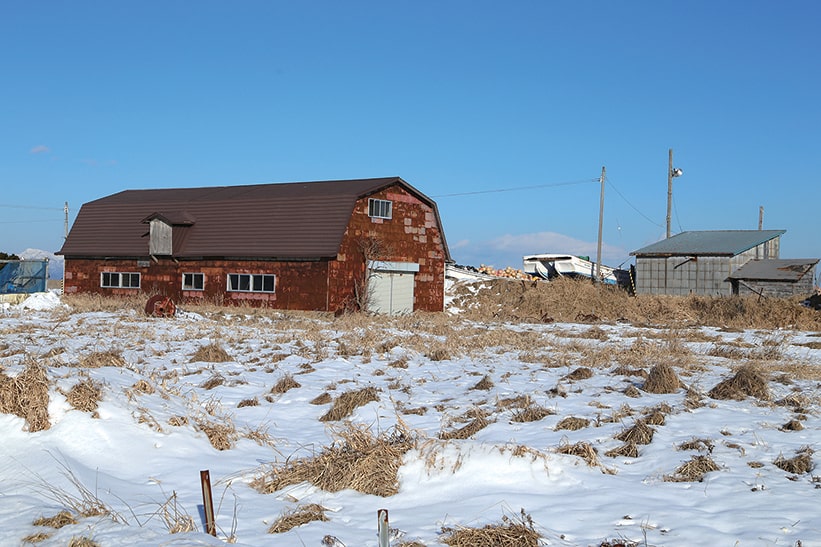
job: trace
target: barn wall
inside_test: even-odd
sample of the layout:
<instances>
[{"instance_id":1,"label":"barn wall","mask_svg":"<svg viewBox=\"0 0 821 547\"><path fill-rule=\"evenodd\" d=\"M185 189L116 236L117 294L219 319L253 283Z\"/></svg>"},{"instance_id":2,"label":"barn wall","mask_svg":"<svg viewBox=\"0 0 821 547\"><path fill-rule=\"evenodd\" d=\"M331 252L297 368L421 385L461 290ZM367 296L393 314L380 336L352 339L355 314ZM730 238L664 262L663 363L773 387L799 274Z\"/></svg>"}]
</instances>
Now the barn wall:
<instances>
[{"instance_id":1,"label":"barn wall","mask_svg":"<svg viewBox=\"0 0 821 547\"><path fill-rule=\"evenodd\" d=\"M66 257L65 262L64 290L66 294L89 293L118 296L131 296L139 294L160 294L168 296L178 302L202 302L220 304L243 304L281 309L327 311L328 261L296 262L238 261L212 260L175 262L169 259L149 260L110 260L76 259ZM230 292L226 290L228 273L255 274L272 274L276 276L275 293L263 293ZM132 272L141 274L141 285L139 289L123 288L100 288L100 272ZM204 291L182 290L182 273L204 273Z\"/></svg>"},{"instance_id":2,"label":"barn wall","mask_svg":"<svg viewBox=\"0 0 821 547\"><path fill-rule=\"evenodd\" d=\"M337 261L330 263L329 280L329 309L334 310L349 308L356 303L356 285L362 285L366 275L366 260L417 263L420 270L415 274L414 311L442 311L444 306L445 262L446 255L444 242L434 209L400 187L392 186L356 202L352 216L343 238ZM393 204L392 219L372 218L368 216L368 198L390 200ZM366 257L362 249L363 243L375 242L378 249L377 256Z\"/></svg>"}]
</instances>

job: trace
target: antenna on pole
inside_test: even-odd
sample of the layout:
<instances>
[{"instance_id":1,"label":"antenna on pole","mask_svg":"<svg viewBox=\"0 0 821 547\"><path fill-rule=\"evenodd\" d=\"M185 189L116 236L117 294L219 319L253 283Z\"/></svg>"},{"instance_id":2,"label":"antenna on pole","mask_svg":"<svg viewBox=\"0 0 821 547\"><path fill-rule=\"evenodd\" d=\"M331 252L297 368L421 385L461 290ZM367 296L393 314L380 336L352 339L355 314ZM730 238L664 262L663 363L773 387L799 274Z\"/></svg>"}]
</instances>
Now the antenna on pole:
<instances>
[{"instance_id":1,"label":"antenna on pole","mask_svg":"<svg viewBox=\"0 0 821 547\"><path fill-rule=\"evenodd\" d=\"M68 203L67 200L64 204L64 239L67 239L69 228L68 229L69 223L69 210Z\"/></svg>"}]
</instances>

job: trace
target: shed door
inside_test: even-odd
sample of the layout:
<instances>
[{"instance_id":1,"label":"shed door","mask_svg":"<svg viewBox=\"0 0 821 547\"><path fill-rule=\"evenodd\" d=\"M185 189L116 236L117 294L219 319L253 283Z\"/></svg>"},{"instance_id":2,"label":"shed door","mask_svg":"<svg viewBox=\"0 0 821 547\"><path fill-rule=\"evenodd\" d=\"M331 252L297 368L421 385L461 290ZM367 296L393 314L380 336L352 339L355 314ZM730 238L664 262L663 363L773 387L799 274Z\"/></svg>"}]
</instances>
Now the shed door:
<instances>
[{"instance_id":1,"label":"shed door","mask_svg":"<svg viewBox=\"0 0 821 547\"><path fill-rule=\"evenodd\" d=\"M398 314L409 313L413 312L414 290L414 272L403 272L372 270L369 279L369 310L378 313L394 315Z\"/></svg>"}]
</instances>

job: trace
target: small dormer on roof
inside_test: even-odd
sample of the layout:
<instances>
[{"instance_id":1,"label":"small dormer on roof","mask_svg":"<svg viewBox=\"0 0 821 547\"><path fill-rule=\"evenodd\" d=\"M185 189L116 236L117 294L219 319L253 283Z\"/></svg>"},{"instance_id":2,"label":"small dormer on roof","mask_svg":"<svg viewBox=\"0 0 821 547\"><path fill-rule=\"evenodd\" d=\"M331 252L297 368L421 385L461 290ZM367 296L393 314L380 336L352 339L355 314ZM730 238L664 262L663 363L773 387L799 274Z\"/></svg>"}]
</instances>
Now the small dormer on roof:
<instances>
[{"instance_id":1,"label":"small dormer on roof","mask_svg":"<svg viewBox=\"0 0 821 547\"><path fill-rule=\"evenodd\" d=\"M154 256L171 256L173 253L173 227L190 227L196 222L193 216L184 211L172 211L168 212L155 212L140 221L145 224L149 224L149 255Z\"/></svg>"}]
</instances>

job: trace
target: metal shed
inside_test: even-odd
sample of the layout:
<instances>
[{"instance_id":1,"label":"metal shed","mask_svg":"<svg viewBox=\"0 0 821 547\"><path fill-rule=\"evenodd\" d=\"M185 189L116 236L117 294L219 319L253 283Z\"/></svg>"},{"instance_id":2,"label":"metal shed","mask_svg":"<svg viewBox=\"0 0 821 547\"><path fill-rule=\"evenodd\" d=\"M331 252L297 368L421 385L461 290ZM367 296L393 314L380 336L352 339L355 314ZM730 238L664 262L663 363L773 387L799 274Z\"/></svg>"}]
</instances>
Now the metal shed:
<instances>
[{"instance_id":1,"label":"metal shed","mask_svg":"<svg viewBox=\"0 0 821 547\"><path fill-rule=\"evenodd\" d=\"M636 258L636 273L635 284L637 294L697 295L733 295L733 288L727 277L750 260L757 259L769 260L779 258L781 236L787 230L718 230L714 231L687 231L631 252Z\"/></svg>"},{"instance_id":2,"label":"metal shed","mask_svg":"<svg viewBox=\"0 0 821 547\"><path fill-rule=\"evenodd\" d=\"M732 293L742 295L755 294L763 296L786 297L811 294L814 290L815 268L820 259L775 259L771 260L751 260L731 274L728 279L732 286Z\"/></svg>"}]
</instances>

